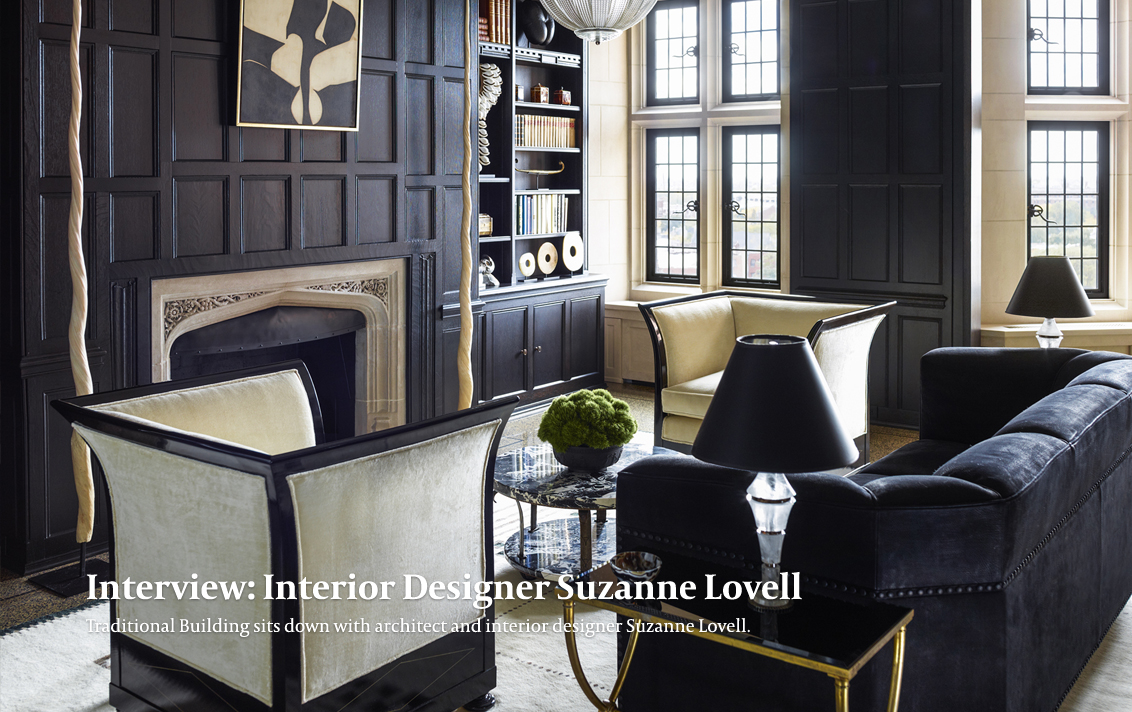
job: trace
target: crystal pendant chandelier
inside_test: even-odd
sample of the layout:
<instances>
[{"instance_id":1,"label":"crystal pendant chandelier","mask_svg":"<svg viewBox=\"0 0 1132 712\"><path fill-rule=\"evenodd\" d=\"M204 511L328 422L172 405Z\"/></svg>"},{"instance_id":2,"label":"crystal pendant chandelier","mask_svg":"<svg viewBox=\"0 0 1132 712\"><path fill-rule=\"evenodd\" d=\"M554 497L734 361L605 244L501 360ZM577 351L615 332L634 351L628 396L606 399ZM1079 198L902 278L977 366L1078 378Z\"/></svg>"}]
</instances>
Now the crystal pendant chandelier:
<instances>
[{"instance_id":1,"label":"crystal pendant chandelier","mask_svg":"<svg viewBox=\"0 0 1132 712\"><path fill-rule=\"evenodd\" d=\"M657 0L540 0L543 6L556 22L573 31L581 38L598 44L613 39L642 20L651 11Z\"/></svg>"}]
</instances>

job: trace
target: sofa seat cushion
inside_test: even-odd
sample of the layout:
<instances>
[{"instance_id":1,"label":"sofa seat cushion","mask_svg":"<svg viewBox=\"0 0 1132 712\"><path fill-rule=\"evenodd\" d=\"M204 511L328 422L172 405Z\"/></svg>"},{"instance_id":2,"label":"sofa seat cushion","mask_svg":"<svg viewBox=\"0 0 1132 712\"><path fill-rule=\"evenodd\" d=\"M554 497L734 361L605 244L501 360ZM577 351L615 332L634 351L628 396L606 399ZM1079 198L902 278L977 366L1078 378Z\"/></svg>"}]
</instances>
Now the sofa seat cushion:
<instances>
[{"instance_id":1,"label":"sofa seat cushion","mask_svg":"<svg viewBox=\"0 0 1132 712\"><path fill-rule=\"evenodd\" d=\"M720 370L702 377L662 389L661 395L662 411L667 414L703 419L724 371Z\"/></svg>"},{"instance_id":2,"label":"sofa seat cushion","mask_svg":"<svg viewBox=\"0 0 1132 712\"><path fill-rule=\"evenodd\" d=\"M963 443L940 440L922 439L905 445L886 456L859 469L850 478L861 484L881 476L898 475L931 475L944 464L970 447Z\"/></svg>"}]
</instances>

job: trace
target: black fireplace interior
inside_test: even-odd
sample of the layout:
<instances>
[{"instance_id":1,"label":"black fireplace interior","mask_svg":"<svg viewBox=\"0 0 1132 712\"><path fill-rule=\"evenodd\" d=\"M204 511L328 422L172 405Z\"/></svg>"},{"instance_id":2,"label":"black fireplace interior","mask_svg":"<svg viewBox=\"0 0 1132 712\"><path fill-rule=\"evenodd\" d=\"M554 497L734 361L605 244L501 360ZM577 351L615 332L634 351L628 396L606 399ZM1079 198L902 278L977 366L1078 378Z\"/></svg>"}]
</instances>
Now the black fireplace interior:
<instances>
[{"instance_id":1,"label":"black fireplace interior","mask_svg":"<svg viewBox=\"0 0 1132 712\"><path fill-rule=\"evenodd\" d=\"M355 433L356 333L366 327L363 314L355 310L313 307L277 306L203 327L183 335L173 343L171 354L171 377L175 379L219 373L294 359L302 359L308 367L319 398L327 441L352 437Z\"/></svg>"}]
</instances>

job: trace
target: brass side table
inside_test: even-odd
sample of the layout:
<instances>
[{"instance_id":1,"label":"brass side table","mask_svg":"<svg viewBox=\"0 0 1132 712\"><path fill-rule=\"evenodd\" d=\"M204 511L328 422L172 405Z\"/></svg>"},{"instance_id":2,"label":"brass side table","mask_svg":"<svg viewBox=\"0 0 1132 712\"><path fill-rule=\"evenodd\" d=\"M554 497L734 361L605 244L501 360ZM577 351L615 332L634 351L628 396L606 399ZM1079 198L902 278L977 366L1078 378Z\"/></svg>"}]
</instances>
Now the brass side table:
<instances>
[{"instance_id":1,"label":"brass side table","mask_svg":"<svg viewBox=\"0 0 1132 712\"><path fill-rule=\"evenodd\" d=\"M825 673L835 681L835 708L837 712L849 712L849 682L889 641L893 641L893 663L887 712L897 712L902 678L906 627L913 617L913 610L879 603L856 604L811 594L804 594L789 611L782 613L758 613L748 607L745 600L730 601L680 600L678 607L665 602L617 600L571 597L563 601L566 645L574 674L585 695L599 712L618 712L616 702L629 672L642 624L677 626L675 634L687 634L793 665ZM601 700L586 679L577 650L574 624L576 603L612 611L634 622L609 700ZM608 563L578 577L574 582L616 583L617 579ZM837 636L837 642L827 642L834 636L823 636L821 632L831 625L842 625L855 629ZM719 620L733 627L742 625L747 631L720 629ZM714 589L718 592L728 577L719 576ZM702 577L697 581L697 592L704 592L706 583ZM661 580L666 576L662 566Z\"/></svg>"}]
</instances>

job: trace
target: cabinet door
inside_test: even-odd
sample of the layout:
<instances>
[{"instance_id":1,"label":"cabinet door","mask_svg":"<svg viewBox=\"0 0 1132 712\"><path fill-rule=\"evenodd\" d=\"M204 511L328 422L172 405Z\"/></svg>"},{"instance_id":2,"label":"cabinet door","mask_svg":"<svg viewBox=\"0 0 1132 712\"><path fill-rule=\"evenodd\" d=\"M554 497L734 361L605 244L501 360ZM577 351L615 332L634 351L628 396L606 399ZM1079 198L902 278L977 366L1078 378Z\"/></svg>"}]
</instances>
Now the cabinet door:
<instances>
[{"instance_id":1,"label":"cabinet door","mask_svg":"<svg viewBox=\"0 0 1132 712\"><path fill-rule=\"evenodd\" d=\"M602 369L603 351L603 313L600 294L570 299L570 378L591 374L600 374Z\"/></svg>"},{"instance_id":2,"label":"cabinet door","mask_svg":"<svg viewBox=\"0 0 1132 712\"><path fill-rule=\"evenodd\" d=\"M565 313L566 303L562 301L538 304L533 307L533 343L534 389L564 380L563 357L563 331L565 323Z\"/></svg>"},{"instance_id":3,"label":"cabinet door","mask_svg":"<svg viewBox=\"0 0 1132 712\"><path fill-rule=\"evenodd\" d=\"M527 306L519 306L489 312L490 332L488 364L489 362L490 378L488 399L510 394L527 391Z\"/></svg>"}]
</instances>

